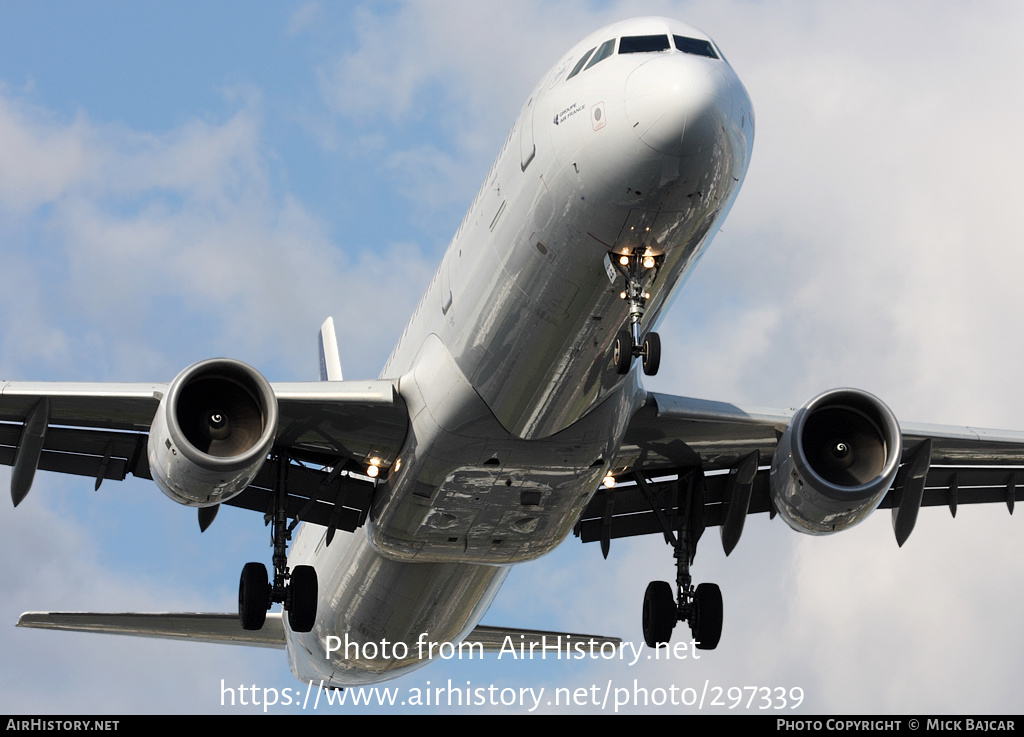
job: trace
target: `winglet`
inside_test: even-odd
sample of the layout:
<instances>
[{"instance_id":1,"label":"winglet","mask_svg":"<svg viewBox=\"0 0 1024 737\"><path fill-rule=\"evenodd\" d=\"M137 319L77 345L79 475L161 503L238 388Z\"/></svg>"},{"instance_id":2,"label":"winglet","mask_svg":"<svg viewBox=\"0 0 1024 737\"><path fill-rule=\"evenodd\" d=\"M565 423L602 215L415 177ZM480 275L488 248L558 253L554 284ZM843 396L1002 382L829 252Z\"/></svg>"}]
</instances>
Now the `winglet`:
<instances>
[{"instance_id":1,"label":"winglet","mask_svg":"<svg viewBox=\"0 0 1024 737\"><path fill-rule=\"evenodd\" d=\"M332 317L328 317L321 327L319 335L320 379L324 381L343 381L342 369L333 319Z\"/></svg>"}]
</instances>

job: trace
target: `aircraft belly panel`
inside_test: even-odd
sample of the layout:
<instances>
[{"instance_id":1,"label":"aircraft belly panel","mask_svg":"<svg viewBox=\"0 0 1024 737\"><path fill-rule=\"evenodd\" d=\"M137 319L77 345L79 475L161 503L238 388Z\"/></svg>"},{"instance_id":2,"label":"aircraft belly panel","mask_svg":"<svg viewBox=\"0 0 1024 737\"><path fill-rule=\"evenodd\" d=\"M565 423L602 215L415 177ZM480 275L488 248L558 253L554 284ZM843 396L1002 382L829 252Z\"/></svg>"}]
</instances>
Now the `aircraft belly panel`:
<instances>
[{"instance_id":1,"label":"aircraft belly panel","mask_svg":"<svg viewBox=\"0 0 1024 737\"><path fill-rule=\"evenodd\" d=\"M466 561L491 564L503 564L533 559L551 550L567 536L607 470L618 449L617 440L642 397L633 378L628 386L567 430L542 440L524 440L508 433L469 384L440 340L433 336L425 342L413 370L399 381L400 391L410 410L410 432L386 483L379 488L367 523L372 544L386 557L410 561Z\"/></svg>"},{"instance_id":2,"label":"aircraft belly panel","mask_svg":"<svg viewBox=\"0 0 1024 737\"><path fill-rule=\"evenodd\" d=\"M320 581L319 611L327 613L308 634L295 633L286 627L291 670L298 679L343 687L371 684L394 678L428 664L429 644L459 643L483 616L508 572L508 567L449 563L412 563L388 559L372 548L364 534L338 535L329 547L323 546L323 528L306 525L301 530L305 542L320 537L315 553Z\"/></svg>"}]
</instances>

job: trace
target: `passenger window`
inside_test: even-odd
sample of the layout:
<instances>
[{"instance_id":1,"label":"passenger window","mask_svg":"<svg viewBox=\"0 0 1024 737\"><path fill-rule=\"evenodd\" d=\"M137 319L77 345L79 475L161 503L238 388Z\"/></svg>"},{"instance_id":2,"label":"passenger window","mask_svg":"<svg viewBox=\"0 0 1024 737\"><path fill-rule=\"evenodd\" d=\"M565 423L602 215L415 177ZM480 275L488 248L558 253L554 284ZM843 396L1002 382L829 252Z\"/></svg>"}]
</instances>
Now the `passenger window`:
<instances>
[{"instance_id":1,"label":"passenger window","mask_svg":"<svg viewBox=\"0 0 1024 737\"><path fill-rule=\"evenodd\" d=\"M586 67L587 70L601 61L614 53L615 39L611 39L601 44L593 58Z\"/></svg>"},{"instance_id":2,"label":"passenger window","mask_svg":"<svg viewBox=\"0 0 1024 737\"><path fill-rule=\"evenodd\" d=\"M619 46L619 54L653 52L662 51L671 49L667 35L651 35L645 36L622 37Z\"/></svg>"},{"instance_id":3,"label":"passenger window","mask_svg":"<svg viewBox=\"0 0 1024 737\"><path fill-rule=\"evenodd\" d=\"M720 58L708 41L675 35L673 38L677 49L685 53L699 55L715 59Z\"/></svg>"},{"instance_id":4,"label":"passenger window","mask_svg":"<svg viewBox=\"0 0 1024 737\"><path fill-rule=\"evenodd\" d=\"M580 72L594 50L594 48L590 48L580 59L567 77L567 80L575 76Z\"/></svg>"}]
</instances>

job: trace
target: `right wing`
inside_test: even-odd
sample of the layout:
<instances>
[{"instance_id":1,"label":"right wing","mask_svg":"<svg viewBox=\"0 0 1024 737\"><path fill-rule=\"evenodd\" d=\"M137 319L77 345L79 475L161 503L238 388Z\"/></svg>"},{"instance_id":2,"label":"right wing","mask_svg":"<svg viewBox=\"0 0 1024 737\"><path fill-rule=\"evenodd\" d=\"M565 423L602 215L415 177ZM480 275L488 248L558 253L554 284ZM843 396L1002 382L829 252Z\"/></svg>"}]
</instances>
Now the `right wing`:
<instances>
[{"instance_id":1,"label":"right wing","mask_svg":"<svg viewBox=\"0 0 1024 737\"><path fill-rule=\"evenodd\" d=\"M619 483L613 488L600 488L586 508L574 531L585 542L599 541L606 555L612 538L666 533L686 518L693 546L706 527L720 526L723 545L727 555L739 541L746 515L767 512L773 517L780 511L775 500L790 503L784 495L773 495L769 469L785 435L803 410L780 410L740 407L733 404L651 393L631 421L612 468ZM901 546L913 531L920 507L947 506L955 517L959 504L1004 503L1012 514L1016 501L1024 499L1024 433L921 424L906 424L882 446L899 447L898 471L881 489L880 502L865 511L891 508L896 539ZM804 490L805 498L813 494L813 489Z\"/></svg>"}]
</instances>

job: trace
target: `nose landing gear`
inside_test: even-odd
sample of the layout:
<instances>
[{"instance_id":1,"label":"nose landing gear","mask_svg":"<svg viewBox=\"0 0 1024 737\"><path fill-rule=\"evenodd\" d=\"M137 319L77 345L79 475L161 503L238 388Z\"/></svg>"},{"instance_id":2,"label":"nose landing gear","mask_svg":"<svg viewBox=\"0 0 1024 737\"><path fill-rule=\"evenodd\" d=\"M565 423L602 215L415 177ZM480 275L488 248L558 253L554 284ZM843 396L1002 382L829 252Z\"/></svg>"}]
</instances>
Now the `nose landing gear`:
<instances>
[{"instance_id":1,"label":"nose landing gear","mask_svg":"<svg viewBox=\"0 0 1024 737\"><path fill-rule=\"evenodd\" d=\"M609 254L609 260L625 278L625 289L620 293L620 297L628 302L628 327L618 331L613 350L613 360L617 373L624 374L629 372L634 357L641 357L643 370L646 375L654 376L660 367L661 345L658 333L651 332L641 338L640 325L650 293L644 290L642 281L645 271L656 270L660 259L639 248L632 254Z\"/></svg>"}]
</instances>

